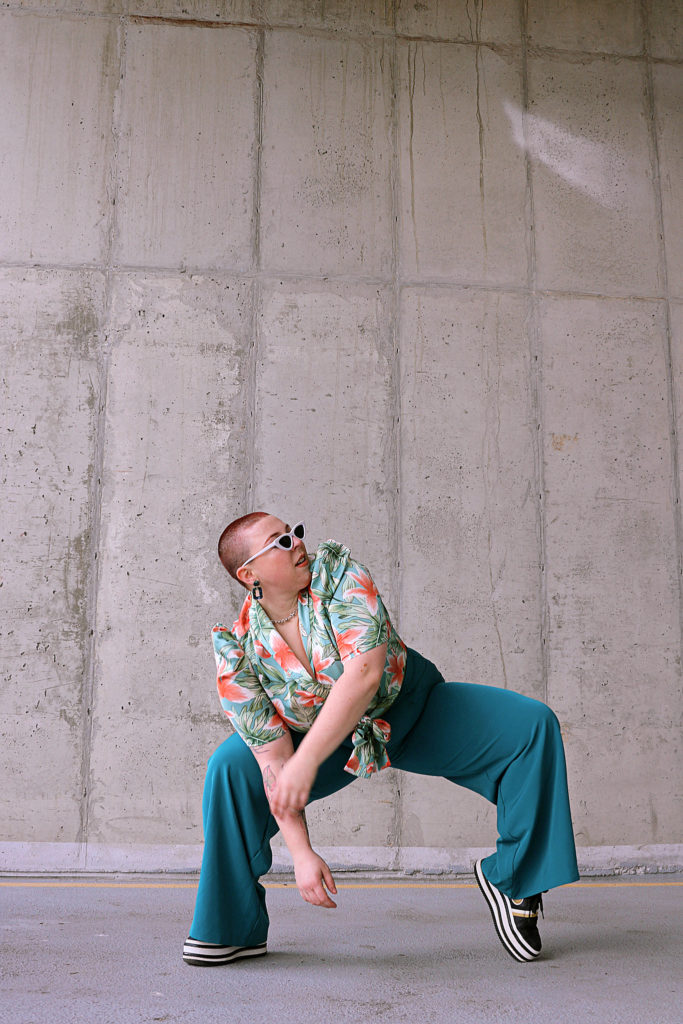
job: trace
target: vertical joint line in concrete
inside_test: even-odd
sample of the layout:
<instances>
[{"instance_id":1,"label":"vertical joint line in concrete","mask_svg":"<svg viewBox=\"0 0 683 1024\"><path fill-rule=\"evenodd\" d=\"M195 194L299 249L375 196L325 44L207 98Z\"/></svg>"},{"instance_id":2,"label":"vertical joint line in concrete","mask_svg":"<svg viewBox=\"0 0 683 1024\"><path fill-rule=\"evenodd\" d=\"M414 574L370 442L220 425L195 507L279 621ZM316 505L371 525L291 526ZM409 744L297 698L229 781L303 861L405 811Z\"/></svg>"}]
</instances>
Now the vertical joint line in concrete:
<instances>
[{"instance_id":1,"label":"vertical joint line in concrete","mask_svg":"<svg viewBox=\"0 0 683 1024\"><path fill-rule=\"evenodd\" d=\"M677 422L676 393L674 382L671 305L666 254L665 223L663 207L653 68L649 21L649 0L641 0L645 83L645 100L647 108L648 130L658 238L658 253L659 271L664 301L665 328L664 351L667 379L667 401L669 416L669 430L671 453L671 492L676 550L676 566L679 606L679 630L681 666L683 666L683 512L681 508L680 471Z\"/></svg>"},{"instance_id":2,"label":"vertical joint line in concrete","mask_svg":"<svg viewBox=\"0 0 683 1024\"><path fill-rule=\"evenodd\" d=\"M395 35L391 42L391 139L392 151L390 169L391 213L391 263L392 285L390 337L390 369L393 385L391 409L391 462L394 478L392 482L394 501L391 536L392 546L395 556L394 568L395 576L394 585L397 620L400 624L401 600L400 584L401 574L402 512L401 499L401 430L400 321L400 302L401 298L399 256L400 187L398 161L398 85L399 79L397 41Z\"/></svg>"},{"instance_id":3,"label":"vertical joint line in concrete","mask_svg":"<svg viewBox=\"0 0 683 1024\"><path fill-rule=\"evenodd\" d=\"M244 483L244 514L253 511L255 480L256 421L257 369L260 350L260 329L261 283L255 279L252 283L251 306L251 327L248 352L246 362L246 371L244 411L246 426L245 448L247 465Z\"/></svg>"},{"instance_id":4,"label":"vertical joint line in concrete","mask_svg":"<svg viewBox=\"0 0 683 1024\"><path fill-rule=\"evenodd\" d=\"M391 427L390 445L391 457L389 464L392 468L391 490L393 499L389 507L390 522L389 537L394 556L393 575L393 586L397 624L401 630L402 582L402 506L401 483L401 389L400 338L400 311L401 293L400 289L399 234L400 196L398 140L399 136L398 113L398 92L399 86L398 47L395 29L395 2L392 6L392 17L394 29L390 42L391 124L391 151L390 174L391 204L391 259L392 277L390 343L389 364L392 383L392 400L390 405ZM394 780L394 798L391 837L395 852L395 870L400 867L400 853L403 843L403 812L400 785L400 775L395 775Z\"/></svg>"},{"instance_id":5,"label":"vertical joint line in concrete","mask_svg":"<svg viewBox=\"0 0 683 1024\"><path fill-rule=\"evenodd\" d=\"M530 358L529 381L532 416L536 427L532 432L534 475L537 498L539 539L539 555L541 568L540 587L540 599L541 619L540 627L543 700L548 701L549 655L548 645L549 621L547 590L547 569L545 492L543 464L542 368L542 348L540 340L539 313L538 309L535 213L531 164L527 142L528 133L527 116L529 101L528 58L528 0L520 0L520 20L522 51L522 125L525 144L526 207L527 213L527 284L529 303L526 320L528 333Z\"/></svg>"},{"instance_id":6,"label":"vertical joint line in concrete","mask_svg":"<svg viewBox=\"0 0 683 1024\"><path fill-rule=\"evenodd\" d=\"M253 266L256 276L252 284L251 303L251 327L246 367L245 417L247 426L246 447L247 470L244 483L244 514L253 510L255 482L256 406L256 374L259 355L261 291L259 276L261 269L261 216L262 162L264 115L264 94L263 89L264 71L265 29L261 26L258 30L255 58L256 64L256 79L254 126L255 137L254 179L253 184L252 247Z\"/></svg>"},{"instance_id":7,"label":"vertical joint line in concrete","mask_svg":"<svg viewBox=\"0 0 683 1024\"><path fill-rule=\"evenodd\" d=\"M258 29L255 59L256 88L255 103L255 158L252 227L252 248L254 268L257 272L261 270L261 218L260 214L261 200L262 155L264 106L263 99L265 31L262 27Z\"/></svg>"},{"instance_id":8,"label":"vertical joint line in concrete","mask_svg":"<svg viewBox=\"0 0 683 1024\"><path fill-rule=\"evenodd\" d=\"M87 619L90 624L82 696L82 735L80 824L78 840L82 848L82 866L86 866L90 818L92 779L91 758L95 692L95 678L98 600L101 565L100 553L104 461L105 457L108 384L111 357L110 322L113 284L112 277L113 254L117 227L117 208L119 143L122 94L125 72L126 38L126 21L122 16L118 21L118 78L113 100L112 119L112 151L107 190L108 212L104 274L104 299L101 317L98 369L99 390L96 421L92 476L90 486L89 505L91 512L91 523L88 560L90 572L87 588Z\"/></svg>"}]
</instances>

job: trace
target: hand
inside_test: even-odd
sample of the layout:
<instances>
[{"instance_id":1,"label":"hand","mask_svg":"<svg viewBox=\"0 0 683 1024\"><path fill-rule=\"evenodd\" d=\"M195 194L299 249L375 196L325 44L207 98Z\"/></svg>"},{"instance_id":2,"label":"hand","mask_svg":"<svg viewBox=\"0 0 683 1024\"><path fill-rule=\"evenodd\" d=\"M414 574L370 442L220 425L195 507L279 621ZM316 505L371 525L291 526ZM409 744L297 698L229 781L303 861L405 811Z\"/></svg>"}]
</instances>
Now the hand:
<instances>
[{"instance_id":1,"label":"hand","mask_svg":"<svg viewBox=\"0 0 683 1024\"><path fill-rule=\"evenodd\" d=\"M316 766L295 753L290 759L286 761L279 774L275 786L270 795L270 803L272 814L281 817L288 813L301 811L305 808L317 771Z\"/></svg>"},{"instance_id":2,"label":"hand","mask_svg":"<svg viewBox=\"0 0 683 1024\"><path fill-rule=\"evenodd\" d=\"M294 863L296 884L303 899L314 905L329 908L336 908L337 904L331 899L325 887L333 894L337 894L335 883L329 868L322 858L312 850L308 851L297 856Z\"/></svg>"}]
</instances>

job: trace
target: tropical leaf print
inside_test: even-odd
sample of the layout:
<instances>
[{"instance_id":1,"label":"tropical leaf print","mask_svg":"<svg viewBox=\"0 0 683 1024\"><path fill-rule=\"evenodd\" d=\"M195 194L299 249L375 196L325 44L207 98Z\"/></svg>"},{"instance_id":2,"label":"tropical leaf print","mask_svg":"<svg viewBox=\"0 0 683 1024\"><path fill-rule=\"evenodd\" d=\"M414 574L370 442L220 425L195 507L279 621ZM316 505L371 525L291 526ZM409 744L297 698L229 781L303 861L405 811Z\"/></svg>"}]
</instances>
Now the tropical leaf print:
<instances>
[{"instance_id":1,"label":"tropical leaf print","mask_svg":"<svg viewBox=\"0 0 683 1024\"><path fill-rule=\"evenodd\" d=\"M243 637L248 631L249 625L249 610L252 598L250 593L244 604L239 617L233 628L235 636L239 639Z\"/></svg>"},{"instance_id":2,"label":"tropical leaf print","mask_svg":"<svg viewBox=\"0 0 683 1024\"><path fill-rule=\"evenodd\" d=\"M337 632L337 644L340 656L343 661L359 652L358 647L359 643L365 639L366 631L363 627L353 627L346 630Z\"/></svg>"},{"instance_id":3,"label":"tropical leaf print","mask_svg":"<svg viewBox=\"0 0 683 1024\"><path fill-rule=\"evenodd\" d=\"M294 693L294 697L296 698L299 705L306 708L322 706L326 695L322 695L301 689L297 689Z\"/></svg>"},{"instance_id":4,"label":"tropical leaf print","mask_svg":"<svg viewBox=\"0 0 683 1024\"><path fill-rule=\"evenodd\" d=\"M285 735L287 731L282 720L270 704L270 709L266 708L248 711L244 709L236 713L233 719L233 724L236 730L242 735L247 735L252 746L266 743Z\"/></svg>"},{"instance_id":5,"label":"tropical leaf print","mask_svg":"<svg viewBox=\"0 0 683 1024\"><path fill-rule=\"evenodd\" d=\"M387 684L388 693L396 693L401 685L404 675L407 657L407 652L403 650L388 652L386 668L385 670L389 677Z\"/></svg>"},{"instance_id":6,"label":"tropical leaf print","mask_svg":"<svg viewBox=\"0 0 683 1024\"><path fill-rule=\"evenodd\" d=\"M316 680L327 683L330 685L335 681L334 677L326 674L325 669L335 664L335 659L331 654L327 656L321 653L319 649L315 648L313 652L312 662L315 674Z\"/></svg>"},{"instance_id":7,"label":"tropical leaf print","mask_svg":"<svg viewBox=\"0 0 683 1024\"><path fill-rule=\"evenodd\" d=\"M344 599L347 600L357 597L367 608L371 615L376 616L378 611L378 602L379 594L373 580L368 573L359 566L357 572L348 571L346 577L357 582L357 587L346 587L344 591Z\"/></svg>"},{"instance_id":8,"label":"tropical leaf print","mask_svg":"<svg viewBox=\"0 0 683 1024\"><path fill-rule=\"evenodd\" d=\"M240 703L244 703L253 699L254 694L231 680L225 675L218 675L218 690L221 701L226 701L230 704Z\"/></svg>"},{"instance_id":9,"label":"tropical leaf print","mask_svg":"<svg viewBox=\"0 0 683 1024\"><path fill-rule=\"evenodd\" d=\"M266 742L285 734L286 730L260 680L258 675L235 636L219 623L212 631L212 635L217 668L217 687L222 708L235 728L244 738L248 735L256 742ZM258 738L267 735L269 740Z\"/></svg>"},{"instance_id":10,"label":"tropical leaf print","mask_svg":"<svg viewBox=\"0 0 683 1024\"><path fill-rule=\"evenodd\" d=\"M373 774L390 764L385 750L391 727L379 717L387 711L399 693L405 670L407 649L392 626L380 595L367 568L352 559L348 548L332 539L321 544L310 560L311 582L307 590L301 592L297 608L302 641L316 678L312 678L272 623L259 602L248 595L231 632L219 624L213 629L220 700L229 719L248 745L258 746L286 734L288 728L306 732L314 721L332 687L344 672L344 660L387 643L386 665L377 691L354 735L354 749L345 769L361 777Z\"/></svg>"},{"instance_id":11,"label":"tropical leaf print","mask_svg":"<svg viewBox=\"0 0 683 1024\"><path fill-rule=\"evenodd\" d=\"M299 720L291 716L282 700L277 697L272 697L272 702L281 719L288 725L298 731L303 731L303 725Z\"/></svg>"},{"instance_id":12,"label":"tropical leaf print","mask_svg":"<svg viewBox=\"0 0 683 1024\"><path fill-rule=\"evenodd\" d=\"M275 657L280 666L284 671L286 675L296 672L302 668L301 663L284 639L280 635L274 629L269 640Z\"/></svg>"}]
</instances>

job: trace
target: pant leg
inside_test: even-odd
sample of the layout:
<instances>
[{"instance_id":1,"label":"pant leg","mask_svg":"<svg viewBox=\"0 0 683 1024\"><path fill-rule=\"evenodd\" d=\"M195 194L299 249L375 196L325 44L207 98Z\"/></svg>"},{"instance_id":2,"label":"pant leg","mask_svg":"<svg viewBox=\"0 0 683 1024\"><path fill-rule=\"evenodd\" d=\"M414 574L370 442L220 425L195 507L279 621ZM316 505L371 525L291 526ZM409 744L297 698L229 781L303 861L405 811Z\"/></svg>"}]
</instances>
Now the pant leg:
<instances>
[{"instance_id":1,"label":"pant leg","mask_svg":"<svg viewBox=\"0 0 683 1024\"><path fill-rule=\"evenodd\" d=\"M269 923L265 890L258 879L270 869L272 863L271 840L279 828L270 811L263 785L261 770L250 749L236 733L220 745L209 760L203 795L204 848L194 916L189 935L201 941L226 945L255 945L266 941ZM342 769L353 747L348 739L319 768L310 801L326 796L351 783L355 778ZM302 734L292 733L295 749L303 738Z\"/></svg>"},{"instance_id":2,"label":"pant leg","mask_svg":"<svg viewBox=\"0 0 683 1024\"><path fill-rule=\"evenodd\" d=\"M440 682L431 688L423 712L391 759L394 767L421 774L441 776L478 793L497 805L498 840L495 853L483 860L483 871L488 880L511 898L523 898L579 879L567 787L564 752L558 719L546 704L511 691L477 684Z\"/></svg>"},{"instance_id":3,"label":"pant leg","mask_svg":"<svg viewBox=\"0 0 683 1024\"><path fill-rule=\"evenodd\" d=\"M226 945L255 945L267 940L268 922L264 889L257 879L270 869L272 860L270 841L277 831L277 825L270 812L263 785L261 772L255 757L239 735L233 734L219 746L209 760L203 795L204 849L194 916L189 935L201 941Z\"/></svg>"},{"instance_id":4,"label":"pant leg","mask_svg":"<svg viewBox=\"0 0 683 1024\"><path fill-rule=\"evenodd\" d=\"M194 915L190 935L197 940L224 945L255 945L266 940L269 921L266 906L266 894L258 879L269 870L272 862L270 842L279 829L270 812L263 786L261 771L251 751L237 734L232 734L216 751L209 760L203 795L204 852ZM388 749L393 763L395 749L401 748L405 738L421 715L433 687L444 680L434 665L415 651L409 649L404 681L399 696L385 717L391 723L392 737ZM353 782L356 777L343 770L353 746L349 735L319 768L309 802L332 794ZM303 738L302 734L291 732L295 750Z\"/></svg>"}]
</instances>

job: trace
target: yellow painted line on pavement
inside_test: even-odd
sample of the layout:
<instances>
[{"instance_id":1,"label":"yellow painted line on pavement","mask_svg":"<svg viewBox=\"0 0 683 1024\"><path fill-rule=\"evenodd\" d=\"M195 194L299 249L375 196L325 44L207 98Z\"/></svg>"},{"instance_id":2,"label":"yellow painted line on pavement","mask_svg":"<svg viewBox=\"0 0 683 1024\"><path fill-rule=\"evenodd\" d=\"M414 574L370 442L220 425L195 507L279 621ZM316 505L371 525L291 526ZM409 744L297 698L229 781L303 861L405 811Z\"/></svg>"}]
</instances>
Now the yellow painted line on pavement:
<instances>
[{"instance_id":1,"label":"yellow painted line on pavement","mask_svg":"<svg viewBox=\"0 0 683 1024\"><path fill-rule=\"evenodd\" d=\"M96 882L62 881L58 882L46 881L0 881L0 887L58 888L108 888L131 889L174 889L197 888L197 883L142 883L120 882Z\"/></svg>"},{"instance_id":2,"label":"yellow painted line on pavement","mask_svg":"<svg viewBox=\"0 0 683 1024\"><path fill-rule=\"evenodd\" d=\"M197 889L197 883L105 882L61 881L44 881L0 880L0 887L47 888L107 888L130 889ZM418 883L388 882L366 883L351 883L339 882L337 889L477 889L476 883L452 883L430 882ZM575 888L580 887L591 888L604 887L608 888L625 887L683 887L683 881L660 881L654 882L620 881L618 882L576 882L559 888ZM263 886L267 889L296 889L296 883L275 883L265 882Z\"/></svg>"}]
</instances>

